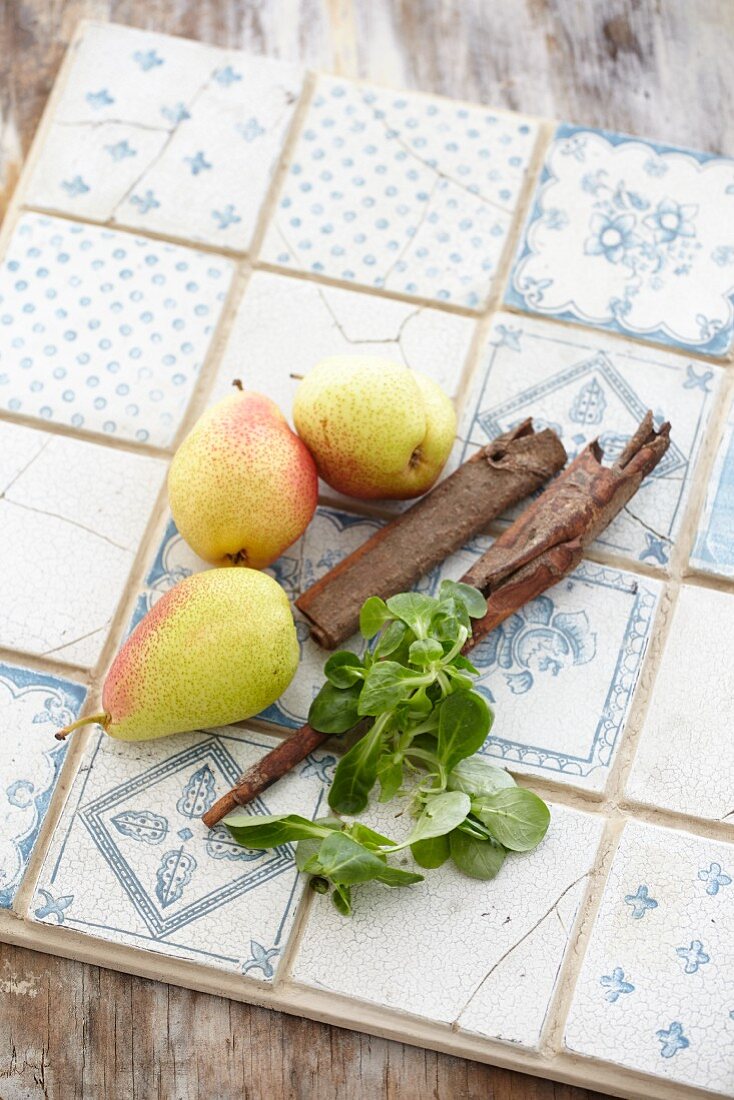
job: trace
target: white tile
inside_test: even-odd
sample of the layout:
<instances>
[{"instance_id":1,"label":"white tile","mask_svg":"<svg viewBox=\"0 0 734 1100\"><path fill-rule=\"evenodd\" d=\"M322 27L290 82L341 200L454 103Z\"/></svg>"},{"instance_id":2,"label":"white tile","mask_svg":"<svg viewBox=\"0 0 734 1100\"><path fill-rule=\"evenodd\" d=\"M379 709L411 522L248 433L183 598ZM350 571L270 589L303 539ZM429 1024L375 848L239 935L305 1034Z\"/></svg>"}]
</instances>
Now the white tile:
<instances>
[{"instance_id":1,"label":"white tile","mask_svg":"<svg viewBox=\"0 0 734 1100\"><path fill-rule=\"evenodd\" d=\"M10 907L19 886L44 818L64 757L67 745L54 740L53 732L76 719L87 692L83 686L42 672L0 662L0 721L3 727L0 744L0 909Z\"/></svg>"},{"instance_id":2,"label":"white tile","mask_svg":"<svg viewBox=\"0 0 734 1100\"><path fill-rule=\"evenodd\" d=\"M101 733L94 738L70 795L43 868L31 913L37 920L72 928L98 938L238 972L264 982L272 978L289 935L304 881L297 877L291 844L265 852L240 847L221 824L209 832L199 818L234 783L241 772L261 758L276 742L272 738L231 727L132 744L116 741ZM250 805L247 811L260 814L290 812L317 816L335 758L320 752Z\"/></svg>"},{"instance_id":3,"label":"white tile","mask_svg":"<svg viewBox=\"0 0 734 1100\"><path fill-rule=\"evenodd\" d=\"M734 647L734 595L685 585L680 591L660 669L657 674L638 749L626 794L635 801L706 819L724 820L734 825L734 670L726 656Z\"/></svg>"},{"instance_id":4,"label":"white tile","mask_svg":"<svg viewBox=\"0 0 734 1100\"><path fill-rule=\"evenodd\" d=\"M535 852L508 856L497 878L487 883L469 879L450 864L425 872L425 881L407 888L391 889L374 884L353 887L354 912L348 919L338 914L328 896L313 897L304 935L292 968L297 982L449 1024L468 1031L526 1047L537 1048L550 1001L600 838L603 819L554 805L548 835ZM404 817L395 819L395 805L376 806L360 818L396 840L406 834L411 824ZM413 867L412 858L405 856L405 867Z\"/></svg>"},{"instance_id":5,"label":"white tile","mask_svg":"<svg viewBox=\"0 0 734 1100\"><path fill-rule=\"evenodd\" d=\"M25 198L30 205L239 250L248 249L301 89L304 74L296 65L132 28L93 24L85 29Z\"/></svg>"},{"instance_id":6,"label":"white tile","mask_svg":"<svg viewBox=\"0 0 734 1100\"><path fill-rule=\"evenodd\" d=\"M0 646L42 656L51 656L85 668L95 665L165 474L165 462L5 423L0 426L0 577Z\"/></svg>"},{"instance_id":7,"label":"white tile","mask_svg":"<svg viewBox=\"0 0 734 1100\"><path fill-rule=\"evenodd\" d=\"M571 1051L728 1096L734 1093L734 847L684 833L631 822L625 828L606 886L574 997L566 1029L566 1044Z\"/></svg>"},{"instance_id":8,"label":"white tile","mask_svg":"<svg viewBox=\"0 0 734 1100\"><path fill-rule=\"evenodd\" d=\"M526 118L412 93L398 92L321 76L305 119L262 251L261 259L289 268L473 308L481 308L489 293L518 201L537 134L537 124Z\"/></svg>"},{"instance_id":9,"label":"white tile","mask_svg":"<svg viewBox=\"0 0 734 1100\"><path fill-rule=\"evenodd\" d=\"M608 464L617 459L649 407L658 422L667 419L672 423L671 448L616 520L600 536L594 546L626 557L658 565L666 565L684 513L690 481L711 410L718 394L723 372L719 368L595 334L511 314L499 314L494 321L482 362L465 405L454 461L463 460L471 451L531 414L537 426L554 427L572 459L592 440L598 438Z\"/></svg>"},{"instance_id":10,"label":"white tile","mask_svg":"<svg viewBox=\"0 0 734 1100\"><path fill-rule=\"evenodd\" d=\"M703 510L695 543L689 564L698 571L734 579L734 405L729 412L706 491Z\"/></svg>"},{"instance_id":11,"label":"white tile","mask_svg":"<svg viewBox=\"0 0 734 1100\"><path fill-rule=\"evenodd\" d=\"M247 388L265 393L275 401L290 420L298 380L291 375L305 375L324 357L338 355L381 355L428 375L452 397L456 395L475 326L471 320L433 309L265 272L254 272L232 326L210 399L217 400L231 392L232 380L239 377Z\"/></svg>"},{"instance_id":12,"label":"white tile","mask_svg":"<svg viewBox=\"0 0 734 1100\"><path fill-rule=\"evenodd\" d=\"M0 268L0 323L4 337L0 357L0 404L9 411L164 447L171 443L186 409L211 342L234 269L228 260L146 238L28 212L15 227Z\"/></svg>"},{"instance_id":13,"label":"white tile","mask_svg":"<svg viewBox=\"0 0 734 1100\"><path fill-rule=\"evenodd\" d=\"M730 231L734 210L734 160L563 123L549 148L505 300L520 309L617 331L705 354L724 355L731 346L734 327L734 252Z\"/></svg>"}]
</instances>

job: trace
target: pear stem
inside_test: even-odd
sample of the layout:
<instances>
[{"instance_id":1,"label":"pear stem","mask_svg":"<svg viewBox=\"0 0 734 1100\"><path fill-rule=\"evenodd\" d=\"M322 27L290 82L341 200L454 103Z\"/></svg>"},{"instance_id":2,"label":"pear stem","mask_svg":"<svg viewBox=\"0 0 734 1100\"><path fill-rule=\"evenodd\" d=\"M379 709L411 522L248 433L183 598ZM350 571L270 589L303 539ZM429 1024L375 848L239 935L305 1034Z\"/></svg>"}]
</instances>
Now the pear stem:
<instances>
[{"instance_id":1,"label":"pear stem","mask_svg":"<svg viewBox=\"0 0 734 1100\"><path fill-rule=\"evenodd\" d=\"M243 384L241 380L237 378L232 381L232 385L242 393L244 389Z\"/></svg>"},{"instance_id":2,"label":"pear stem","mask_svg":"<svg viewBox=\"0 0 734 1100\"><path fill-rule=\"evenodd\" d=\"M104 712L99 714L84 716L56 732L54 737L58 740L62 741L74 730L88 724L99 723L106 729L110 719L109 713Z\"/></svg>"}]
</instances>

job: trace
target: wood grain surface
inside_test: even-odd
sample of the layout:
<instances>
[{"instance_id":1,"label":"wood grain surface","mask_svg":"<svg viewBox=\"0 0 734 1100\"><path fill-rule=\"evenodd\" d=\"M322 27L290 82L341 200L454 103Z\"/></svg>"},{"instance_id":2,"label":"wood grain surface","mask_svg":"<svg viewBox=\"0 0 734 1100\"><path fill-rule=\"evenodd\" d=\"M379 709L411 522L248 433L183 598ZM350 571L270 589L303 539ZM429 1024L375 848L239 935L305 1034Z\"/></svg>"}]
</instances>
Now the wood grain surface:
<instances>
[{"instance_id":1,"label":"wood grain surface","mask_svg":"<svg viewBox=\"0 0 734 1100\"><path fill-rule=\"evenodd\" d=\"M295 60L343 74L651 136L716 152L734 153L734 2L730 0L0 0L0 212L14 184L73 28L80 18L108 19ZM32 952L0 945L0 1100L154 1100L231 1100L343 1100L384 1097L396 1100L591 1100L599 1094L537 1079Z\"/></svg>"}]
</instances>

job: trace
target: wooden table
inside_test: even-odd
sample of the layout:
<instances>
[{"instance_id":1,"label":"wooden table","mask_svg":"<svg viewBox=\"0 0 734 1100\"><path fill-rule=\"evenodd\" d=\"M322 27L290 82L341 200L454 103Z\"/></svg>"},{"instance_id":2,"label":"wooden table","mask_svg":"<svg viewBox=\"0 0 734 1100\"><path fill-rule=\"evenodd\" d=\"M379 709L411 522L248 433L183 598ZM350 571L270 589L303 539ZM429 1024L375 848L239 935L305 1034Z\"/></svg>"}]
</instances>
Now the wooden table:
<instances>
[{"instance_id":1,"label":"wooden table","mask_svg":"<svg viewBox=\"0 0 734 1100\"><path fill-rule=\"evenodd\" d=\"M734 2L728 0L157 0L0 0L0 208L11 191L74 25L82 17L108 19L295 60L341 73L583 123L620 129L712 151L734 153ZM591 1100L596 1094L104 970L0 945L0 1100L73 1100L238 1099L257 1100L355 1098L526 1100Z\"/></svg>"}]
</instances>

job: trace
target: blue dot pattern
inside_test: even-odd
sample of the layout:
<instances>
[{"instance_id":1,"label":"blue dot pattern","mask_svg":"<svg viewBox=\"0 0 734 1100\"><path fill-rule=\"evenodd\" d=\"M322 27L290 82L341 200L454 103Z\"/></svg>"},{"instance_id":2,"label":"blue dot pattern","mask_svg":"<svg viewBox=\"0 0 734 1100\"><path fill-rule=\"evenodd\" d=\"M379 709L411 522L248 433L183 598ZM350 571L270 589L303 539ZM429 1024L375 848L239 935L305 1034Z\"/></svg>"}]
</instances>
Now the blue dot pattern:
<instances>
[{"instance_id":1,"label":"blue dot pattern","mask_svg":"<svg viewBox=\"0 0 734 1100\"><path fill-rule=\"evenodd\" d=\"M530 120L420 95L409 95L322 77L302 129L263 249L263 259L274 264L425 298L479 309L485 304L502 253L537 134L536 126Z\"/></svg>"},{"instance_id":2,"label":"blue dot pattern","mask_svg":"<svg viewBox=\"0 0 734 1100\"><path fill-rule=\"evenodd\" d=\"M0 403L6 410L165 448L170 444L184 413L209 346L232 277L233 265L228 260L137 236L36 214L26 214L19 220L0 270Z\"/></svg>"}]
</instances>

